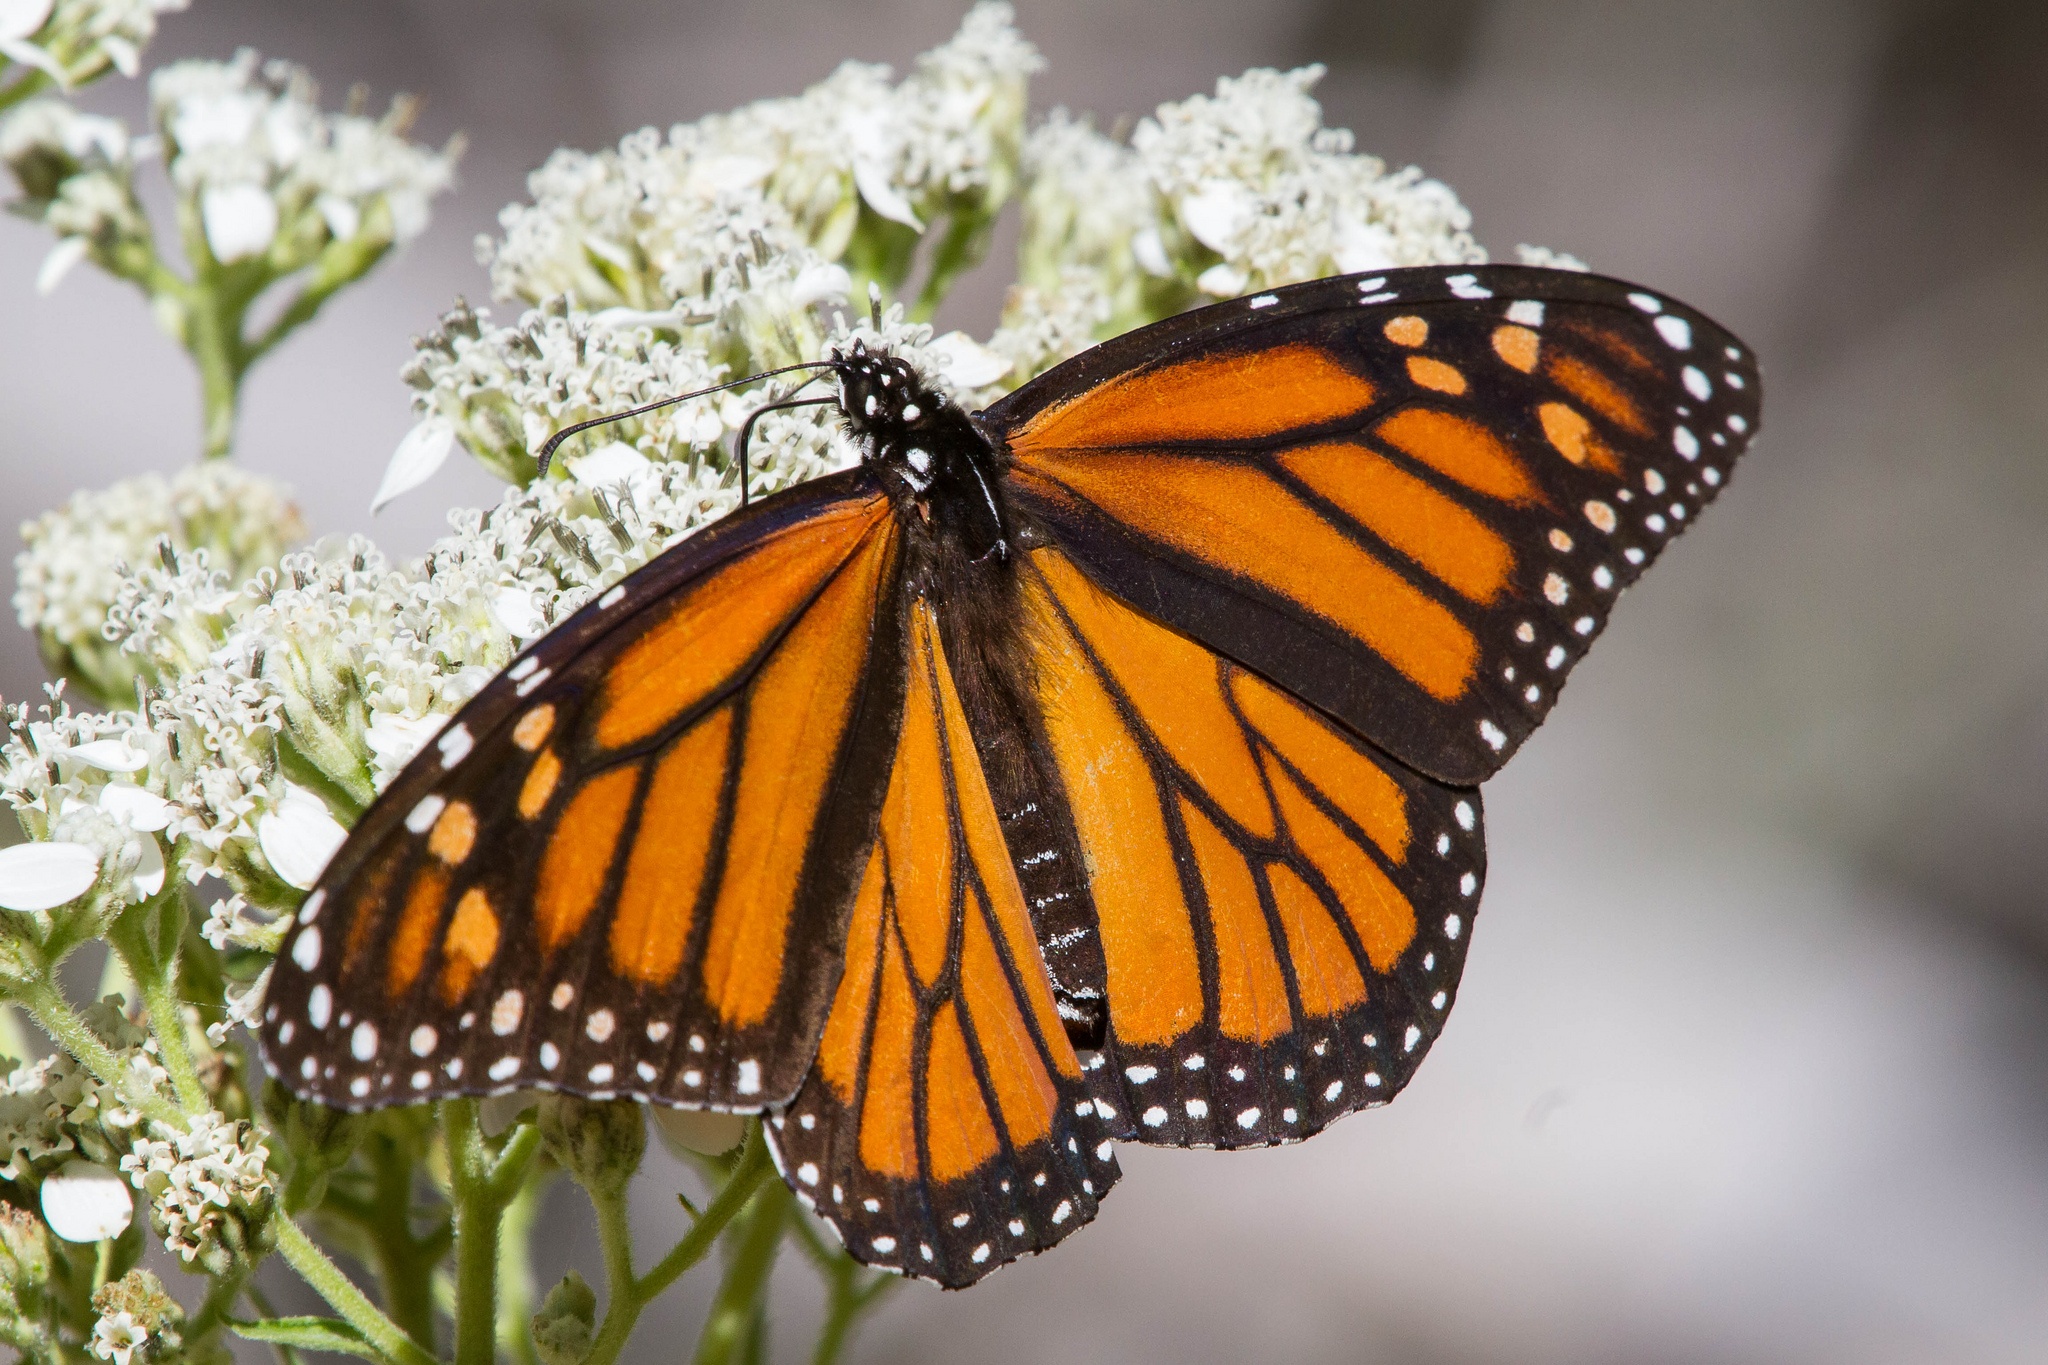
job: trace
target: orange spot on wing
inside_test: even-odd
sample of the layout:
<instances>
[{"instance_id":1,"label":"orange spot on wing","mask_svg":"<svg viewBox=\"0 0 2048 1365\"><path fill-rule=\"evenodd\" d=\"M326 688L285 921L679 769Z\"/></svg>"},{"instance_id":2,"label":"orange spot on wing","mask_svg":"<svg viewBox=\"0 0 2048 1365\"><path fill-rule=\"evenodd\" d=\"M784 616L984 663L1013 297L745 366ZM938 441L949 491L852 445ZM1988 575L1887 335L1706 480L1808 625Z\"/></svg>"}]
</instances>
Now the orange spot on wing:
<instances>
[{"instance_id":1,"label":"orange spot on wing","mask_svg":"<svg viewBox=\"0 0 2048 1365\"><path fill-rule=\"evenodd\" d=\"M449 875L444 868L428 864L419 870L409 888L397 927L392 937L386 975L387 995L395 999L408 991L418 977L433 943L449 888Z\"/></svg>"},{"instance_id":2,"label":"orange spot on wing","mask_svg":"<svg viewBox=\"0 0 2048 1365\"><path fill-rule=\"evenodd\" d=\"M389 898L402 862L410 846L410 840L392 840L374 856L359 878L350 905L350 915L342 966L344 979L350 978L370 958L369 950L390 911Z\"/></svg>"},{"instance_id":3,"label":"orange spot on wing","mask_svg":"<svg viewBox=\"0 0 2048 1365\"><path fill-rule=\"evenodd\" d=\"M544 703L526 712L515 726L512 737L518 747L529 752L537 750L551 732L555 717L553 704Z\"/></svg>"},{"instance_id":4,"label":"orange spot on wing","mask_svg":"<svg viewBox=\"0 0 2048 1365\"><path fill-rule=\"evenodd\" d=\"M927 1062L926 1119L932 1178L941 1182L965 1176L987 1162L998 1150L998 1137L981 1090L956 1009L951 1001L940 1007L933 1019Z\"/></svg>"},{"instance_id":5,"label":"orange spot on wing","mask_svg":"<svg viewBox=\"0 0 2048 1365\"><path fill-rule=\"evenodd\" d=\"M435 857L452 866L463 862L474 847L478 826L474 810L466 801L456 800L446 806L431 828L428 840L428 849Z\"/></svg>"},{"instance_id":6,"label":"orange spot on wing","mask_svg":"<svg viewBox=\"0 0 2048 1365\"><path fill-rule=\"evenodd\" d=\"M1547 439L1568 460L1576 465L1591 464L1607 473L1619 475L1621 469L1620 459L1594 432L1587 418L1566 403L1550 402L1539 406L1538 415Z\"/></svg>"},{"instance_id":7,"label":"orange spot on wing","mask_svg":"<svg viewBox=\"0 0 2048 1365\"><path fill-rule=\"evenodd\" d=\"M1519 459L1497 435L1476 421L1431 409L1411 408L1390 416L1375 429L1379 437L1394 448L1471 489L1503 501L1525 505L1540 501L1540 492Z\"/></svg>"},{"instance_id":8,"label":"orange spot on wing","mask_svg":"<svg viewBox=\"0 0 2048 1365\"><path fill-rule=\"evenodd\" d=\"M1426 342L1429 332L1428 323L1417 315L1402 315L1389 320L1383 328L1384 335L1395 344L1411 348L1421 346Z\"/></svg>"},{"instance_id":9,"label":"orange spot on wing","mask_svg":"<svg viewBox=\"0 0 2048 1365\"><path fill-rule=\"evenodd\" d=\"M1207 898L1216 962L1219 1003L1218 1026L1227 1037L1263 1043L1290 1031L1292 1012L1284 977L1275 954L1256 883L1243 856L1199 810L1183 800L1181 809Z\"/></svg>"},{"instance_id":10,"label":"orange spot on wing","mask_svg":"<svg viewBox=\"0 0 2048 1365\"><path fill-rule=\"evenodd\" d=\"M872 630L879 582L892 557L893 541L878 540L836 577L791 630L758 675L751 690L738 787L717 899L713 908L704 961L706 992L724 1020L739 1027L763 1020L781 987L783 953L790 916L816 818L857 696Z\"/></svg>"},{"instance_id":11,"label":"orange spot on wing","mask_svg":"<svg viewBox=\"0 0 2048 1365\"><path fill-rule=\"evenodd\" d=\"M648 625L612 666L600 696L595 738L601 748L619 748L654 734L731 682L832 574L854 554L863 537L887 511L887 500L876 498L818 514L778 534L689 588L666 618Z\"/></svg>"},{"instance_id":12,"label":"orange spot on wing","mask_svg":"<svg viewBox=\"0 0 2048 1365\"><path fill-rule=\"evenodd\" d=\"M1056 552L1041 550L1031 557L1046 577L1030 583L1039 652L1037 686L1052 749L1074 815L1104 948L1112 1023L1120 1040L1139 1045L1167 1043L1196 1025L1203 1015L1203 1004L1196 948L1156 787L1141 751L1070 633L1053 612L1046 585L1068 598L1087 587Z\"/></svg>"},{"instance_id":13,"label":"orange spot on wing","mask_svg":"<svg viewBox=\"0 0 2048 1365\"><path fill-rule=\"evenodd\" d=\"M1191 440L1251 439L1336 420L1361 412L1374 401L1373 386L1312 345L1297 343L1267 349L1161 365L1108 381L1036 416L1009 439L1017 452L1062 448L1084 449Z\"/></svg>"},{"instance_id":14,"label":"orange spot on wing","mask_svg":"<svg viewBox=\"0 0 2048 1365\"><path fill-rule=\"evenodd\" d=\"M884 942L882 979L860 1120L858 1149L862 1165L881 1175L909 1181L919 1174L913 1106L912 1067L916 1010L905 968L895 945Z\"/></svg>"},{"instance_id":15,"label":"orange spot on wing","mask_svg":"<svg viewBox=\"0 0 2048 1365\"><path fill-rule=\"evenodd\" d=\"M875 979L881 960L885 876L879 844L872 850L849 924L845 965L820 1044L817 1066L843 1103L851 1103L856 1085Z\"/></svg>"},{"instance_id":16,"label":"orange spot on wing","mask_svg":"<svg viewBox=\"0 0 2048 1365\"><path fill-rule=\"evenodd\" d=\"M562 770L561 760L552 749L543 753L534 762L522 784L517 803L520 815L529 820L538 816L546 807L554 791Z\"/></svg>"},{"instance_id":17,"label":"orange spot on wing","mask_svg":"<svg viewBox=\"0 0 2048 1365\"><path fill-rule=\"evenodd\" d=\"M459 900L443 941L439 993L444 1003L452 1004L466 994L475 980L493 960L500 942L500 924L482 888L471 888Z\"/></svg>"},{"instance_id":18,"label":"orange spot on wing","mask_svg":"<svg viewBox=\"0 0 2048 1365\"><path fill-rule=\"evenodd\" d=\"M580 931L603 888L640 773L639 766L626 766L594 777L578 789L556 823L540 864L534 899L536 925L543 954L551 954Z\"/></svg>"},{"instance_id":19,"label":"orange spot on wing","mask_svg":"<svg viewBox=\"0 0 2048 1365\"><path fill-rule=\"evenodd\" d=\"M672 744L654 770L610 931L610 955L615 971L644 984L659 985L672 981L688 941L716 821L732 724L732 709L728 706L713 713Z\"/></svg>"},{"instance_id":20,"label":"orange spot on wing","mask_svg":"<svg viewBox=\"0 0 2048 1365\"><path fill-rule=\"evenodd\" d=\"M1395 864L1403 863L1412 837L1405 791L1383 768L1341 736L1329 722L1301 703L1249 672L1233 671L1233 690L1250 723L1273 748L1361 829Z\"/></svg>"},{"instance_id":21,"label":"orange spot on wing","mask_svg":"<svg viewBox=\"0 0 2048 1365\"><path fill-rule=\"evenodd\" d=\"M1622 388L1601 371L1568 353L1554 350L1546 366L1546 374L1562 388L1609 421L1638 436L1648 437L1653 433L1641 411Z\"/></svg>"},{"instance_id":22,"label":"orange spot on wing","mask_svg":"<svg viewBox=\"0 0 2048 1365\"><path fill-rule=\"evenodd\" d=\"M1505 363L1524 373L1533 373L1537 365L1540 351L1540 339L1537 332L1529 328L1513 325L1501 325L1492 332L1492 346L1496 353Z\"/></svg>"},{"instance_id":23,"label":"orange spot on wing","mask_svg":"<svg viewBox=\"0 0 2048 1365\"><path fill-rule=\"evenodd\" d=\"M1388 972L1415 937L1416 917L1412 904L1370 857L1308 799L1288 776L1275 772L1275 791L1295 842L1329 882L1349 918L1375 971Z\"/></svg>"},{"instance_id":24,"label":"orange spot on wing","mask_svg":"<svg viewBox=\"0 0 2048 1365\"><path fill-rule=\"evenodd\" d=\"M1410 356L1406 363L1410 379L1420 386L1455 396L1465 393L1467 385L1463 374L1452 365L1427 356Z\"/></svg>"},{"instance_id":25,"label":"orange spot on wing","mask_svg":"<svg viewBox=\"0 0 2048 1365\"><path fill-rule=\"evenodd\" d=\"M1247 462L1133 454L1056 454L1035 458L1034 465L1129 526L1227 572L1266 587L1340 627L1385 658L1422 689L1443 700L1463 695L1478 663L1478 642L1456 616Z\"/></svg>"},{"instance_id":26,"label":"orange spot on wing","mask_svg":"<svg viewBox=\"0 0 2048 1365\"><path fill-rule=\"evenodd\" d=\"M960 977L961 998L978 1043L1004 1127L1013 1145L1022 1146L1038 1140L1050 1130L1059 1096L1005 972L986 921L986 908L970 893L963 938ZM1072 1049L1054 1017L1052 1031L1039 1030L1056 1052L1071 1058ZM1045 978L1033 945L1033 957L1019 964L1021 975ZM1069 1074L1079 1077L1077 1062Z\"/></svg>"},{"instance_id":27,"label":"orange spot on wing","mask_svg":"<svg viewBox=\"0 0 2048 1365\"><path fill-rule=\"evenodd\" d=\"M1508 584L1515 560L1508 543L1479 517L1446 494L1374 452L1353 444L1329 444L1288 451L1277 458L1283 467L1466 598L1481 603L1492 603Z\"/></svg>"},{"instance_id":28,"label":"orange spot on wing","mask_svg":"<svg viewBox=\"0 0 2048 1365\"><path fill-rule=\"evenodd\" d=\"M1326 909L1309 885L1285 865L1275 864L1269 868L1269 878L1280 919L1289 942L1289 949L1303 1010L1312 1017L1329 1016L1366 999L1365 983L1349 948Z\"/></svg>"}]
</instances>

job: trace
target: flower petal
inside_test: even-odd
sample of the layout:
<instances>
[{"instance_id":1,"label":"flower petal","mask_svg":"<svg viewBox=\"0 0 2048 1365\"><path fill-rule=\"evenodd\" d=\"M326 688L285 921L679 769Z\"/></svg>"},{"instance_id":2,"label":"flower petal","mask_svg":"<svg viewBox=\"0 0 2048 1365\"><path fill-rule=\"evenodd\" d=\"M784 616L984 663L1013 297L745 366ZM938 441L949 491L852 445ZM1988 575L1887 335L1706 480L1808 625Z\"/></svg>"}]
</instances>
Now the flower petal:
<instances>
[{"instance_id":1,"label":"flower petal","mask_svg":"<svg viewBox=\"0 0 2048 1365\"><path fill-rule=\"evenodd\" d=\"M1229 255L1251 222L1255 211L1253 192L1239 182L1226 180L1205 180L1178 205L1179 217L1190 233L1200 242L1221 254Z\"/></svg>"},{"instance_id":2,"label":"flower petal","mask_svg":"<svg viewBox=\"0 0 2048 1365\"><path fill-rule=\"evenodd\" d=\"M790 299L795 306L803 307L822 302L844 302L850 297L852 289L851 277L845 268L835 263L823 262L804 266L792 284Z\"/></svg>"},{"instance_id":3,"label":"flower petal","mask_svg":"<svg viewBox=\"0 0 2048 1365\"><path fill-rule=\"evenodd\" d=\"M89 255L91 243L87 237L73 235L63 238L51 248L38 271L35 286L39 295L47 295L53 292L70 270Z\"/></svg>"},{"instance_id":4,"label":"flower petal","mask_svg":"<svg viewBox=\"0 0 2048 1365\"><path fill-rule=\"evenodd\" d=\"M613 441L576 460L569 468L577 481L591 487L604 487L621 483L636 484L652 476L653 466L646 456L633 447L622 442Z\"/></svg>"},{"instance_id":5,"label":"flower petal","mask_svg":"<svg viewBox=\"0 0 2048 1365\"><path fill-rule=\"evenodd\" d=\"M1197 285L1203 292L1219 298L1233 297L1242 293L1247 285L1249 276L1241 269L1226 262L1212 266L1197 277Z\"/></svg>"},{"instance_id":6,"label":"flower petal","mask_svg":"<svg viewBox=\"0 0 2048 1365\"><path fill-rule=\"evenodd\" d=\"M132 881L136 900L146 900L160 893L166 880L166 865L159 842L154 837L145 837L142 841L142 855L133 874Z\"/></svg>"},{"instance_id":7,"label":"flower petal","mask_svg":"<svg viewBox=\"0 0 2048 1365\"><path fill-rule=\"evenodd\" d=\"M51 1229L63 1240L78 1243L90 1243L120 1236L128 1227L133 1217L133 1198L127 1181L115 1173L83 1160L72 1160L43 1180L40 1195L43 1214Z\"/></svg>"},{"instance_id":8,"label":"flower petal","mask_svg":"<svg viewBox=\"0 0 2048 1365\"><path fill-rule=\"evenodd\" d=\"M0 850L0 908L19 911L42 911L58 907L78 898L91 888L98 876L100 858L96 850L76 842L29 842Z\"/></svg>"},{"instance_id":9,"label":"flower petal","mask_svg":"<svg viewBox=\"0 0 2048 1365\"><path fill-rule=\"evenodd\" d=\"M148 766L147 756L118 739L102 739L70 747L60 752L59 757L73 760L104 771L119 773L134 773Z\"/></svg>"},{"instance_id":10,"label":"flower petal","mask_svg":"<svg viewBox=\"0 0 2048 1365\"><path fill-rule=\"evenodd\" d=\"M427 417L414 425L401 440L394 453L371 503L373 513L406 492L422 484L436 472L456 446L455 426L446 419L437 415Z\"/></svg>"},{"instance_id":11,"label":"flower petal","mask_svg":"<svg viewBox=\"0 0 2048 1365\"><path fill-rule=\"evenodd\" d=\"M138 832L152 833L165 829L174 817L175 809L170 802L140 787L116 783L101 788L98 801L99 808Z\"/></svg>"},{"instance_id":12,"label":"flower petal","mask_svg":"<svg viewBox=\"0 0 2048 1365\"><path fill-rule=\"evenodd\" d=\"M1011 370L1013 364L1000 354L981 345L965 332L956 330L934 338L928 346L936 354L944 377L957 388L965 390L980 389L996 382Z\"/></svg>"},{"instance_id":13,"label":"flower petal","mask_svg":"<svg viewBox=\"0 0 2048 1365\"><path fill-rule=\"evenodd\" d=\"M38 31L47 20L54 6L54 0L0 0L0 41L24 40Z\"/></svg>"},{"instance_id":14,"label":"flower petal","mask_svg":"<svg viewBox=\"0 0 2048 1365\"><path fill-rule=\"evenodd\" d=\"M491 594L490 607L492 613L509 634L519 639L525 639L539 633L545 623L530 591L520 587L500 587Z\"/></svg>"},{"instance_id":15,"label":"flower petal","mask_svg":"<svg viewBox=\"0 0 2048 1365\"><path fill-rule=\"evenodd\" d=\"M318 796L294 784L287 784L286 795L276 808L258 819L258 840L265 857L280 878L298 889L311 889L331 857L345 839L347 831L330 813Z\"/></svg>"},{"instance_id":16,"label":"flower petal","mask_svg":"<svg viewBox=\"0 0 2048 1365\"><path fill-rule=\"evenodd\" d=\"M657 1133L670 1148L710 1155L718 1155L730 1150L744 1138L746 1116L739 1114L676 1108L661 1104L648 1105Z\"/></svg>"},{"instance_id":17,"label":"flower petal","mask_svg":"<svg viewBox=\"0 0 2048 1365\"><path fill-rule=\"evenodd\" d=\"M207 241L217 260L226 263L257 255L267 250L275 237L279 221L276 203L267 191L255 184L241 183L206 189L201 197L201 213Z\"/></svg>"}]
</instances>

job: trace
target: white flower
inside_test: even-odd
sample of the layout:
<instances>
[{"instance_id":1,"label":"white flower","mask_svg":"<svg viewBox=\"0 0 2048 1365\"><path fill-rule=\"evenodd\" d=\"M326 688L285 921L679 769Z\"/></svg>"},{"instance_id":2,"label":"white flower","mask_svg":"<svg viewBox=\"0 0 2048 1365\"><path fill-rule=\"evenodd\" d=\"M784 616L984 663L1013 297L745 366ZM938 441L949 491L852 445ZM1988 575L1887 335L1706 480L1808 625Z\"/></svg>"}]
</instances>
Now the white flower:
<instances>
[{"instance_id":1,"label":"white flower","mask_svg":"<svg viewBox=\"0 0 2048 1365\"><path fill-rule=\"evenodd\" d=\"M265 1166L269 1150L248 1122L230 1122L218 1113L191 1116L183 1134L152 1124L152 1131L169 1134L164 1138L138 1138L120 1164L135 1188L148 1194L167 1249L190 1263L200 1257L214 1242L226 1214L251 1210L269 1197L273 1187Z\"/></svg>"},{"instance_id":2,"label":"white flower","mask_svg":"<svg viewBox=\"0 0 2048 1365\"><path fill-rule=\"evenodd\" d=\"M955 330L933 338L929 349L937 361L940 372L955 389L962 392L984 389L995 384L1013 369L1013 362L997 352L978 343L965 332Z\"/></svg>"},{"instance_id":3,"label":"white flower","mask_svg":"<svg viewBox=\"0 0 2048 1365\"><path fill-rule=\"evenodd\" d=\"M1519 263L1528 266L1584 272L1590 268L1586 262L1574 255L1540 246L1521 244L1516 247Z\"/></svg>"},{"instance_id":4,"label":"white flower","mask_svg":"<svg viewBox=\"0 0 2048 1365\"><path fill-rule=\"evenodd\" d=\"M100 865L100 853L87 845L65 842L20 843L0 850L0 908L16 911L46 911L64 905L85 894L97 881Z\"/></svg>"},{"instance_id":5,"label":"white flower","mask_svg":"<svg viewBox=\"0 0 2048 1365\"><path fill-rule=\"evenodd\" d=\"M217 260L227 263L262 254L276 237L279 221L278 206L269 193L251 182L205 187L200 196L202 219L209 246Z\"/></svg>"},{"instance_id":6,"label":"white flower","mask_svg":"<svg viewBox=\"0 0 2048 1365\"><path fill-rule=\"evenodd\" d=\"M54 0L0 0L0 44L21 42L35 34L49 17L54 5Z\"/></svg>"},{"instance_id":7,"label":"white flower","mask_svg":"<svg viewBox=\"0 0 2048 1365\"><path fill-rule=\"evenodd\" d=\"M138 70L140 49L154 36L157 14L186 8L187 0L31 0L0 0L0 56L44 72L67 88L91 79L111 66L131 77Z\"/></svg>"},{"instance_id":8,"label":"white flower","mask_svg":"<svg viewBox=\"0 0 2048 1365\"><path fill-rule=\"evenodd\" d=\"M92 1354L115 1365L129 1365L135 1352L148 1345L150 1334L128 1310L117 1310L97 1318L89 1345Z\"/></svg>"},{"instance_id":9,"label":"white flower","mask_svg":"<svg viewBox=\"0 0 2048 1365\"><path fill-rule=\"evenodd\" d=\"M287 783L283 800L258 820L258 836L265 857L282 880L299 889L310 889L348 833L315 794L295 784Z\"/></svg>"},{"instance_id":10,"label":"white flower","mask_svg":"<svg viewBox=\"0 0 2048 1365\"><path fill-rule=\"evenodd\" d=\"M672 1151L716 1155L729 1151L741 1141L745 1134L746 1116L698 1109L684 1109L662 1104L648 1105L657 1134Z\"/></svg>"},{"instance_id":11,"label":"white flower","mask_svg":"<svg viewBox=\"0 0 2048 1365\"><path fill-rule=\"evenodd\" d=\"M374 513L396 498L427 481L441 466L457 443L456 429L453 423L439 416L429 416L416 423L404 436L395 451L371 503L370 510Z\"/></svg>"},{"instance_id":12,"label":"white flower","mask_svg":"<svg viewBox=\"0 0 2048 1365\"><path fill-rule=\"evenodd\" d=\"M42 1212L53 1232L66 1241L88 1243L119 1236L131 1224L134 1200L127 1183L116 1173L87 1161L73 1160L44 1178L40 1194Z\"/></svg>"}]
</instances>

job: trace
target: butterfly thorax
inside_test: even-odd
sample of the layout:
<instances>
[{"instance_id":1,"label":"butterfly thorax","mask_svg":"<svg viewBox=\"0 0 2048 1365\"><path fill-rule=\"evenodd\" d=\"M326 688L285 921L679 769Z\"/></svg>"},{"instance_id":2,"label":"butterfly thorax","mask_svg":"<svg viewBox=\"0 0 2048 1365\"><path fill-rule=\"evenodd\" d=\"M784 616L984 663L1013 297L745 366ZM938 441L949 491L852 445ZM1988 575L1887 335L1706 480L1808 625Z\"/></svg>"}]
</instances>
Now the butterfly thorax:
<instances>
[{"instance_id":1,"label":"butterfly thorax","mask_svg":"<svg viewBox=\"0 0 2048 1365\"><path fill-rule=\"evenodd\" d=\"M929 385L908 362L883 350L868 351L858 340L848 352L835 353L844 420L862 449L864 463L878 475L896 502L900 514L948 554L962 554L972 563L1007 560L1010 552L1009 518L1000 498L996 450L955 403Z\"/></svg>"}]
</instances>

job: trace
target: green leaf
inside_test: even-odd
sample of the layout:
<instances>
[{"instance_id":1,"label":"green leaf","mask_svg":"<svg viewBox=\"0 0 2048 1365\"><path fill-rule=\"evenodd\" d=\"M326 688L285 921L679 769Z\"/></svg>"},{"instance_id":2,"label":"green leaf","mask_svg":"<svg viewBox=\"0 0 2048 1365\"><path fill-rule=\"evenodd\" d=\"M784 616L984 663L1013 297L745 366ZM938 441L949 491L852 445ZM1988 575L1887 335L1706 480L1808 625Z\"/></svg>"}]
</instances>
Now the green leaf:
<instances>
[{"instance_id":1,"label":"green leaf","mask_svg":"<svg viewBox=\"0 0 2048 1365\"><path fill-rule=\"evenodd\" d=\"M386 1358L352 1326L342 1320L312 1316L299 1316L255 1321L228 1320L229 1327L242 1338L310 1350L350 1355L385 1365Z\"/></svg>"}]
</instances>

